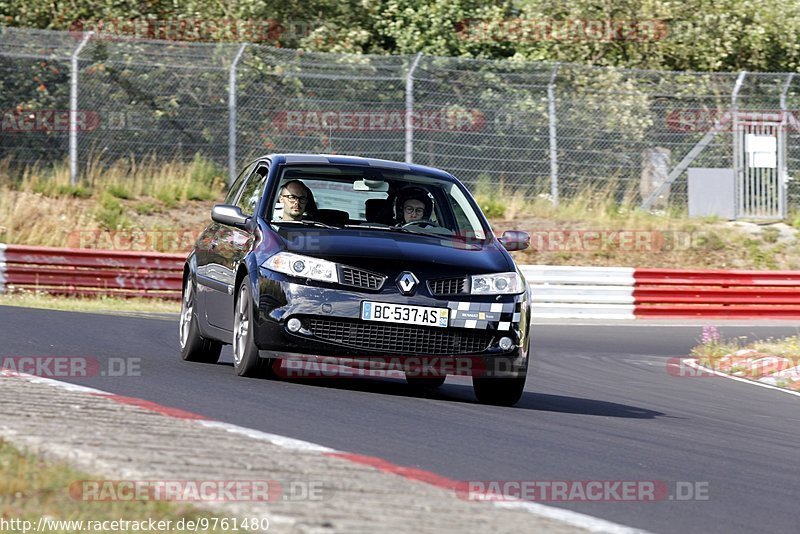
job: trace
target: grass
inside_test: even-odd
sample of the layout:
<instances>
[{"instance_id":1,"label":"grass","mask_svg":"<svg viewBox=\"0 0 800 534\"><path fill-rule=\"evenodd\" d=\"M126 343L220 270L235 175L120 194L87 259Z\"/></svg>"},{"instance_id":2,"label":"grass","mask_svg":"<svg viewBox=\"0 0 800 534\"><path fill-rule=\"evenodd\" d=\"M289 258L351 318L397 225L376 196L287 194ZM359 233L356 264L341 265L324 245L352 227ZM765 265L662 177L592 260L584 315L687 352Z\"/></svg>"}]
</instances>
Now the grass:
<instances>
[{"instance_id":1,"label":"grass","mask_svg":"<svg viewBox=\"0 0 800 534\"><path fill-rule=\"evenodd\" d=\"M131 225L130 219L125 214L126 211L118 196L109 189L101 193L96 207L93 213L94 218L101 228L111 230L117 230L129 228Z\"/></svg>"},{"instance_id":2,"label":"grass","mask_svg":"<svg viewBox=\"0 0 800 534\"><path fill-rule=\"evenodd\" d=\"M723 339L715 326L703 326L703 334L700 343L691 350L690 354L702 361L714 361L745 348L743 341L746 338Z\"/></svg>"},{"instance_id":3,"label":"grass","mask_svg":"<svg viewBox=\"0 0 800 534\"><path fill-rule=\"evenodd\" d=\"M89 312L138 312L161 313L180 313L180 302L160 299L129 298L129 299L106 297L60 297L31 292L16 292L12 293L0 293L0 306L14 306L68 311Z\"/></svg>"},{"instance_id":4,"label":"grass","mask_svg":"<svg viewBox=\"0 0 800 534\"><path fill-rule=\"evenodd\" d=\"M63 247L68 246L71 235L92 230L115 231L133 229L146 230L157 226L182 229L201 228L207 224L211 201L223 197L227 176L223 169L197 155L191 162L162 162L152 158L143 160L127 159L109 162L93 157L77 185L70 184L68 165L62 164L51 167L28 165L20 169L13 167L9 159L0 161L0 243ZM203 217L191 217L184 223L186 213L197 203L203 203Z\"/></svg>"},{"instance_id":5,"label":"grass","mask_svg":"<svg viewBox=\"0 0 800 534\"><path fill-rule=\"evenodd\" d=\"M134 205L133 208L138 214L143 215L150 215L159 211L159 207L155 203L148 201L143 201Z\"/></svg>"},{"instance_id":6,"label":"grass","mask_svg":"<svg viewBox=\"0 0 800 534\"><path fill-rule=\"evenodd\" d=\"M92 521L114 521L120 519L139 522L152 518L157 521L162 519L172 521L173 528L161 532L186 532L174 528L180 519L193 520L218 517L214 514L188 505L162 501L83 501L70 495L70 484L83 480L98 480L70 467L66 463L47 461L36 455L21 451L0 438L0 517L8 522L14 519L31 522L31 530L35 528L40 518L45 517L55 520ZM75 528L59 528L52 526L46 532L59 533L76 532ZM115 532L141 532L137 527L126 530L119 529ZM197 532L223 532L201 529ZM12 526L11 532L22 530Z\"/></svg>"},{"instance_id":7,"label":"grass","mask_svg":"<svg viewBox=\"0 0 800 534\"><path fill-rule=\"evenodd\" d=\"M753 348L758 351L773 354L777 356L794 357L800 356L800 336L796 335L775 340L770 338L753 343Z\"/></svg>"},{"instance_id":8,"label":"grass","mask_svg":"<svg viewBox=\"0 0 800 534\"><path fill-rule=\"evenodd\" d=\"M21 168L14 167L10 159L0 160L0 186L12 190L33 192L50 197L63 197L96 198L104 194L125 200L133 200L141 198L163 198L178 202L189 200L211 200L219 197L227 181L225 169L197 154L191 162L173 161L165 162L154 157L138 160L134 158L125 158L110 162L96 156L90 159L77 185L70 184L69 169L66 162L55 166L27 165Z\"/></svg>"},{"instance_id":9,"label":"grass","mask_svg":"<svg viewBox=\"0 0 800 534\"><path fill-rule=\"evenodd\" d=\"M800 391L800 373L796 370L800 362L800 336L796 335L775 339L757 340L749 343L745 342L746 337L722 339L714 326L704 326L703 336L699 344L692 349L691 356L697 359L700 366L732 375L758 381L783 388Z\"/></svg>"},{"instance_id":10,"label":"grass","mask_svg":"<svg viewBox=\"0 0 800 534\"><path fill-rule=\"evenodd\" d=\"M513 186L483 174L472 187L473 194L498 234L507 229L527 230L532 236L532 247L513 254L518 263L644 267L673 267L707 269L800 269L800 249L795 238L786 240L778 229L765 224L746 230L712 217L689 219L685 210L672 208L653 213L637 208L635 192L631 191L620 200L616 184L573 191L556 205L547 193ZM9 160L0 161L0 242L62 247L74 246L75 236L95 232L174 233L174 239L153 239L149 252L185 252L187 243L179 236L188 231L195 234L208 224L211 205L223 197L226 173L214 163L197 156L189 162L160 162L153 158L110 161L91 158L78 185L70 186L67 165L13 167ZM587 246L584 239L587 231L602 234L601 246ZM621 236L626 232L646 241L646 247L624 242ZM100 239L80 246L103 248L102 243L116 242L112 239ZM800 211L788 219L800 227Z\"/></svg>"},{"instance_id":11,"label":"grass","mask_svg":"<svg viewBox=\"0 0 800 534\"><path fill-rule=\"evenodd\" d=\"M800 251L777 242L778 230L766 227L758 233L750 233L713 218L690 219L685 211L674 209L653 213L640 209L631 195L621 202L615 200L614 188L587 188L555 205L547 194L540 194L531 199L524 199L517 193L510 193L502 183L493 192L488 186L479 182L476 189L480 204L499 213L492 222L496 234L508 229L526 230L532 237L532 247L514 255L519 263L648 267L671 267L709 269L800 269ZM594 234L586 232L600 232L600 243L587 241Z\"/></svg>"}]
</instances>

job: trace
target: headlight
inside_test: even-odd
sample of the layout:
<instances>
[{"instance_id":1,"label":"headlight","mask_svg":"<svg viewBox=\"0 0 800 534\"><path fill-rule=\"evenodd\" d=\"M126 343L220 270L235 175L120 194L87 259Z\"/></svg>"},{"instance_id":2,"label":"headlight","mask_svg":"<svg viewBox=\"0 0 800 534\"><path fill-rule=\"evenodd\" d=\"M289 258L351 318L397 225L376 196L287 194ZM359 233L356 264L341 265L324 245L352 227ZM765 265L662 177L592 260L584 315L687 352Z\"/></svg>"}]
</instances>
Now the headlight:
<instances>
[{"instance_id":1,"label":"headlight","mask_svg":"<svg viewBox=\"0 0 800 534\"><path fill-rule=\"evenodd\" d=\"M515 294L521 293L525 291L521 276L516 272L501 273L471 276L471 294L480 295Z\"/></svg>"},{"instance_id":2,"label":"headlight","mask_svg":"<svg viewBox=\"0 0 800 534\"><path fill-rule=\"evenodd\" d=\"M279 252L266 260L261 266L265 268L292 276L334 283L338 283L337 264L332 262L307 256L285 252Z\"/></svg>"}]
</instances>

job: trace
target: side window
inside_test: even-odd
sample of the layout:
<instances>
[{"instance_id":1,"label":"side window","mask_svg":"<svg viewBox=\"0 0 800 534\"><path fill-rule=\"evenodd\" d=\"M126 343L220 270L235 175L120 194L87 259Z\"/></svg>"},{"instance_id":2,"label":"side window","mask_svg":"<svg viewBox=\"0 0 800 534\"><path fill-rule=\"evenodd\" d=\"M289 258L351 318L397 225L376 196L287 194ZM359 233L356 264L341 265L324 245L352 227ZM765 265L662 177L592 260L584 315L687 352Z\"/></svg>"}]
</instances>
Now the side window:
<instances>
[{"instance_id":1,"label":"side window","mask_svg":"<svg viewBox=\"0 0 800 534\"><path fill-rule=\"evenodd\" d=\"M249 215L255 213L257 207L263 191L269 168L266 164L260 163L247 180L235 205L241 208L243 213Z\"/></svg>"},{"instance_id":2,"label":"side window","mask_svg":"<svg viewBox=\"0 0 800 534\"><path fill-rule=\"evenodd\" d=\"M239 175L235 180L231 186L226 196L224 204L230 205L234 203L234 200L237 196L237 194L246 178L251 174L256 164L254 163L247 166Z\"/></svg>"}]
</instances>

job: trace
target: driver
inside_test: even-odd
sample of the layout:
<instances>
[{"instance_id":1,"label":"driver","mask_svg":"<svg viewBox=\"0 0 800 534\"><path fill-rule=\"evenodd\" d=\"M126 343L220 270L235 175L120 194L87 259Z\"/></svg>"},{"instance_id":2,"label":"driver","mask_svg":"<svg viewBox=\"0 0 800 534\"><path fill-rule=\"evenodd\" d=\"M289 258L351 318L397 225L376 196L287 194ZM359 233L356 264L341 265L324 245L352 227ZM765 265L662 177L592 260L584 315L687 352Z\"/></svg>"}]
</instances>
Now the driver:
<instances>
[{"instance_id":1,"label":"driver","mask_svg":"<svg viewBox=\"0 0 800 534\"><path fill-rule=\"evenodd\" d=\"M430 220L433 210L434 201L432 195L427 191L421 187L411 186L403 189L398 192L395 206L395 213L398 226L420 220Z\"/></svg>"},{"instance_id":2,"label":"driver","mask_svg":"<svg viewBox=\"0 0 800 534\"><path fill-rule=\"evenodd\" d=\"M300 221L307 212L310 216L315 208L313 196L310 189L300 180L294 179L285 183L281 188L279 192L279 199L283 206L283 210L281 216L282 220Z\"/></svg>"}]
</instances>

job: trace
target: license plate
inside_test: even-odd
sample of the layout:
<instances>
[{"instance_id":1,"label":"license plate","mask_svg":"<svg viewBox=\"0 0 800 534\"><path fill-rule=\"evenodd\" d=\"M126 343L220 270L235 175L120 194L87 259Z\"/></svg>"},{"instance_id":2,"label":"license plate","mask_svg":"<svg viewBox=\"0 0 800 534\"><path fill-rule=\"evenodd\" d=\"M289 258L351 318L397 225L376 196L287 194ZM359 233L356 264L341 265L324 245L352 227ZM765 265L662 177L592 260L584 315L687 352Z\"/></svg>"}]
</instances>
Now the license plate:
<instances>
[{"instance_id":1,"label":"license plate","mask_svg":"<svg viewBox=\"0 0 800 534\"><path fill-rule=\"evenodd\" d=\"M439 308L372 302L363 302L361 310L361 319L364 320L439 327L448 327L449 312L449 308Z\"/></svg>"}]
</instances>

